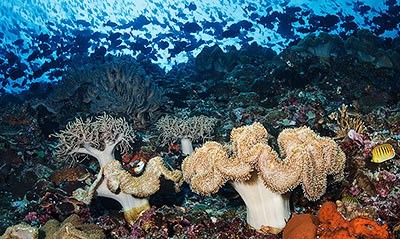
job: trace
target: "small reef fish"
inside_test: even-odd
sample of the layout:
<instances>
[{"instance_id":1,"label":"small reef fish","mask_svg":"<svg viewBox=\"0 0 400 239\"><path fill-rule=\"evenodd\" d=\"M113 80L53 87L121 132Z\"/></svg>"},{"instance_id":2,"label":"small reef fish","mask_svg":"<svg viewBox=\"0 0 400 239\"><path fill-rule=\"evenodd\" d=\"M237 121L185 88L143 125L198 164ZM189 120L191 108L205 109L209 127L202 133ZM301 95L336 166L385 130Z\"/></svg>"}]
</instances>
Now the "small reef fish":
<instances>
[{"instance_id":1,"label":"small reef fish","mask_svg":"<svg viewBox=\"0 0 400 239\"><path fill-rule=\"evenodd\" d=\"M372 157L371 162L377 163L381 163L393 158L394 158L395 154L395 152L393 146L390 144L382 144L373 148L371 154L372 152Z\"/></svg>"}]
</instances>

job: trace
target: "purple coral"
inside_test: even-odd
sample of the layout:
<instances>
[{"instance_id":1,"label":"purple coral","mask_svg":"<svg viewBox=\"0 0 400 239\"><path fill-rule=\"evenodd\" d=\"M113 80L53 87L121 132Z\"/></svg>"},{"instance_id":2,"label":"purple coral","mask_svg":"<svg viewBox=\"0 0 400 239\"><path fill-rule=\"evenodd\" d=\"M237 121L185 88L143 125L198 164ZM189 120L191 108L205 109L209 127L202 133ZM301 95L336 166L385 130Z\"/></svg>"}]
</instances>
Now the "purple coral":
<instances>
[{"instance_id":1,"label":"purple coral","mask_svg":"<svg viewBox=\"0 0 400 239\"><path fill-rule=\"evenodd\" d=\"M376 191L379 196L383 198L386 198L391 192L394 188L395 186L399 186L400 185L399 178L397 175L387 171L380 171L378 175L378 180L375 184Z\"/></svg>"}]
</instances>

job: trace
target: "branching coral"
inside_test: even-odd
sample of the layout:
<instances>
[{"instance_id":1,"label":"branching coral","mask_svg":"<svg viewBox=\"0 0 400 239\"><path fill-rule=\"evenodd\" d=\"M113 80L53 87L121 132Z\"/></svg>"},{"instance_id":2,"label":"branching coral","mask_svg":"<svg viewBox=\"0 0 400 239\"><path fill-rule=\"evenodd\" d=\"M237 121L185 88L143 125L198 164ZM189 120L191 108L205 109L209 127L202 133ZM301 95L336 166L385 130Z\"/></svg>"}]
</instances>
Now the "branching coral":
<instances>
[{"instance_id":1,"label":"branching coral","mask_svg":"<svg viewBox=\"0 0 400 239\"><path fill-rule=\"evenodd\" d=\"M161 132L160 138L161 138L163 144L171 144L179 139L181 140L182 150L183 153L189 155L193 152L192 141L199 140L199 139L204 140L210 136L216 123L216 119L204 116L197 116L180 118L167 115L159 119L156 124L157 129Z\"/></svg>"},{"instance_id":2,"label":"branching coral","mask_svg":"<svg viewBox=\"0 0 400 239\"><path fill-rule=\"evenodd\" d=\"M56 146L56 154L58 159L63 160L67 160L71 158L75 159L78 154L90 155L98 159L101 167L102 167L108 162L113 159L113 155L115 147L118 147L122 153L128 152L130 148L130 143L134 142L134 129L122 118L115 118L105 113L102 115L97 117L94 121L89 118L84 121L82 118L76 118L74 122L67 124L66 129L55 135L59 140L58 144Z\"/></svg>"},{"instance_id":3,"label":"branching coral","mask_svg":"<svg viewBox=\"0 0 400 239\"><path fill-rule=\"evenodd\" d=\"M332 120L335 120L339 128L335 130L336 136L336 138L342 138L346 137L349 131L353 130L358 133L364 133L366 129L364 123L359 114L350 114L348 111L348 106L344 104L338 109L338 112L334 112L328 117Z\"/></svg>"},{"instance_id":4,"label":"branching coral","mask_svg":"<svg viewBox=\"0 0 400 239\"><path fill-rule=\"evenodd\" d=\"M247 206L247 222L256 229L266 230L273 229L283 229L290 215L290 210L287 191L288 192L298 185L302 184L305 196L312 200L316 200L325 192L327 185L327 174L333 174L337 180L342 177L345 159L345 155L335 142L331 139L318 136L309 128L286 129L278 136L278 141L283 160L279 158L278 154L266 143L268 134L265 128L259 123L234 129L231 133L231 149L227 148L216 142L206 142L201 148L197 148L193 154L185 159L182 165L184 180L189 183L192 190L200 194L207 195L217 192L228 180L238 192Z\"/></svg>"},{"instance_id":5,"label":"branching coral","mask_svg":"<svg viewBox=\"0 0 400 239\"><path fill-rule=\"evenodd\" d=\"M144 171L141 176L134 177L122 168L121 163L114 158L115 147L119 147L123 153L130 149L130 144L134 139L134 131L123 118L115 118L109 115L105 114L98 117L93 121L89 119L85 121L76 118L75 122L67 124L67 128L54 136L59 137L59 142L56 148L56 154L62 159L66 160L72 158L76 158L77 154L90 155L97 159L101 167L101 169L94 183L87 189L81 189L74 192L74 196L78 199L86 203L90 202L95 193L101 196L113 198L121 204L124 210L124 214L127 221L131 223L135 221L141 212L149 208L147 197L157 191L160 185L159 177L163 175L177 183L181 180L181 172L177 170L173 171L168 170L163 164L163 160L158 157L150 159Z\"/></svg>"}]
</instances>

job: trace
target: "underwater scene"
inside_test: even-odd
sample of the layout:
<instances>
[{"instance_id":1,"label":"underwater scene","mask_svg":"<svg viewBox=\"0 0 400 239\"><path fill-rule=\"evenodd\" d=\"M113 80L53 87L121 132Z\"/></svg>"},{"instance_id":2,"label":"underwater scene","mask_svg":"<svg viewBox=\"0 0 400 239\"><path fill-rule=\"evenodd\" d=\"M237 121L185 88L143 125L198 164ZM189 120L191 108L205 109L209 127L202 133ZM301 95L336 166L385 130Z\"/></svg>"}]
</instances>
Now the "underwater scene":
<instances>
[{"instance_id":1,"label":"underwater scene","mask_svg":"<svg viewBox=\"0 0 400 239\"><path fill-rule=\"evenodd\" d=\"M112 1L90 0L2 0L0 4L0 239L100 239L104 238L145 239L247 239L400 239L400 3L395 0L203 0L118 0Z\"/></svg>"}]
</instances>

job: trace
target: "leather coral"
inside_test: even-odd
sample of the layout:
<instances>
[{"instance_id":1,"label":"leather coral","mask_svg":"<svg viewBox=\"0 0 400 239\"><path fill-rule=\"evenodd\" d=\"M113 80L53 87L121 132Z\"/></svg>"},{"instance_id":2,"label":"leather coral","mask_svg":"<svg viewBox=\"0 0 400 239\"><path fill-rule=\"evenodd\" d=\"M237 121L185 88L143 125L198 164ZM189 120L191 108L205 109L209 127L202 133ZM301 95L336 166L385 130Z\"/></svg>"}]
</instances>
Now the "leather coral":
<instances>
[{"instance_id":1,"label":"leather coral","mask_svg":"<svg viewBox=\"0 0 400 239\"><path fill-rule=\"evenodd\" d=\"M201 147L196 149L193 154L185 159L182 166L184 180L189 183L192 190L200 194L207 195L217 192L226 182L230 182L245 202L247 209L247 222L253 227L262 231L277 232L283 228L290 216L290 210L288 193L301 183L306 197L312 200L319 198L326 191L326 178L328 174L333 174L338 179L342 177L345 159L345 155L335 142L328 138L318 136L309 128L286 129L278 136L278 141L283 160L279 157L277 152L267 145L268 132L259 122L251 125L237 128L231 131L231 146L224 146L216 142L207 142Z\"/></svg>"},{"instance_id":2,"label":"leather coral","mask_svg":"<svg viewBox=\"0 0 400 239\"><path fill-rule=\"evenodd\" d=\"M149 160L141 175L136 177L133 176L122 168L121 163L114 158L114 150L118 147L123 154L127 152L130 148L130 144L134 139L134 131L126 121L122 118L115 118L107 114L103 114L94 120L88 119L85 121L79 118L67 125L66 129L55 135L60 140L56 146L56 154L59 160L63 160L76 161L78 155L91 156L97 159L101 168L95 180L90 187L77 189L73 194L75 198L88 204L90 203L94 195L112 198L118 201L123 207L125 219L131 224L139 217L142 212L150 207L147 197L155 193L160 188L160 176L164 175L166 179L172 180L177 184L181 182L182 174L180 170L169 170L164 166L162 158L156 157Z\"/></svg>"}]
</instances>

